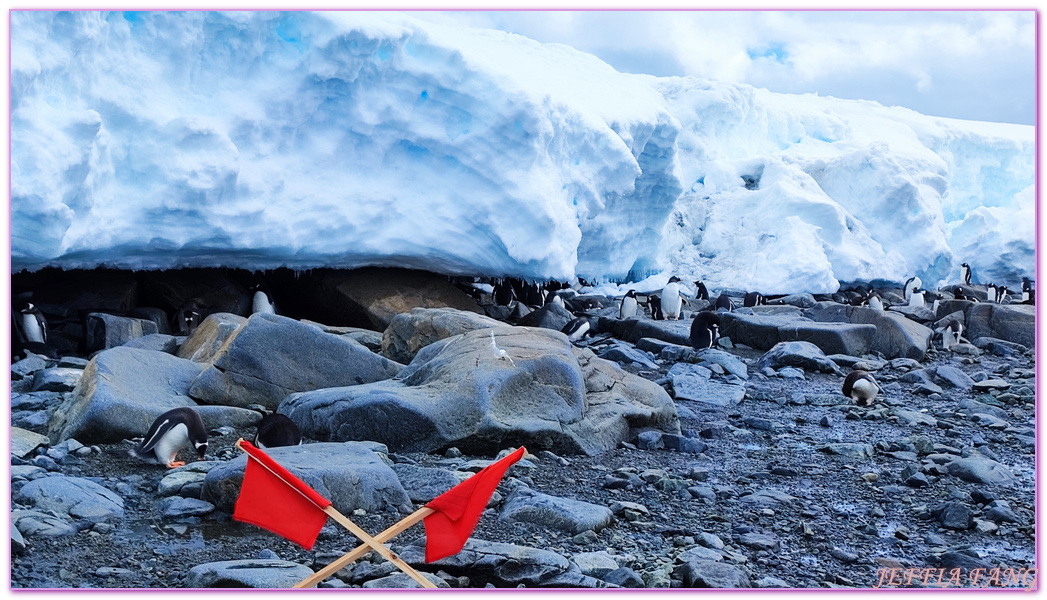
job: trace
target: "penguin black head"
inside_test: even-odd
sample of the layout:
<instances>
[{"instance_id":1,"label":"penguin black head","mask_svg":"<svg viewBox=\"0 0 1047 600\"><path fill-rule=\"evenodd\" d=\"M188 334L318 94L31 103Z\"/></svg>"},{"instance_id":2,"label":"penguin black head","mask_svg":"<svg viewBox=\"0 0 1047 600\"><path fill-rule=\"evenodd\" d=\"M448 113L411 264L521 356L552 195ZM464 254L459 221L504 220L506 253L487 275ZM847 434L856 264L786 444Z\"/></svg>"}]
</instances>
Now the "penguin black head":
<instances>
[{"instance_id":1,"label":"penguin black head","mask_svg":"<svg viewBox=\"0 0 1047 600\"><path fill-rule=\"evenodd\" d=\"M674 275L669 279L667 283L671 283L680 282L681 280L680 278Z\"/></svg>"},{"instance_id":2,"label":"penguin black head","mask_svg":"<svg viewBox=\"0 0 1047 600\"><path fill-rule=\"evenodd\" d=\"M632 298L636 298L637 295L635 289L631 289L626 293L626 297Z\"/></svg>"}]
</instances>

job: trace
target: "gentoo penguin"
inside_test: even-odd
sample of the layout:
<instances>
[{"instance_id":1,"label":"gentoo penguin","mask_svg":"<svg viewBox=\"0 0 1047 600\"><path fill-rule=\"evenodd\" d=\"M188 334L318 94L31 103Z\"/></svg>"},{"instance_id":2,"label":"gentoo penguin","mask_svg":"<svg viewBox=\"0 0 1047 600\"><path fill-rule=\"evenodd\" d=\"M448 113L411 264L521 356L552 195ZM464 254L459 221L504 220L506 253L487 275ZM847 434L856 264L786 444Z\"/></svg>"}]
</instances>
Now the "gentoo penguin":
<instances>
[{"instance_id":1,"label":"gentoo penguin","mask_svg":"<svg viewBox=\"0 0 1047 600\"><path fill-rule=\"evenodd\" d=\"M854 370L845 377L842 390L843 395L855 401L857 405L861 406L866 405L871 406L875 399L879 388L876 382L870 373L862 370Z\"/></svg>"},{"instance_id":2,"label":"gentoo penguin","mask_svg":"<svg viewBox=\"0 0 1047 600\"><path fill-rule=\"evenodd\" d=\"M925 296L926 292L918 289L911 290L908 296L908 306L912 308L921 308L925 307Z\"/></svg>"},{"instance_id":3,"label":"gentoo penguin","mask_svg":"<svg viewBox=\"0 0 1047 600\"><path fill-rule=\"evenodd\" d=\"M880 312L884 312L884 305L878 293L872 290L867 298L869 307Z\"/></svg>"},{"instance_id":4,"label":"gentoo penguin","mask_svg":"<svg viewBox=\"0 0 1047 600\"><path fill-rule=\"evenodd\" d=\"M202 460L208 444L207 431L199 414L190 407L178 407L162 414L153 422L141 443L130 451L131 455L146 461L166 465L169 469L184 465L184 461L175 461L176 454L185 446L191 444L198 454L200 460Z\"/></svg>"},{"instance_id":5,"label":"gentoo penguin","mask_svg":"<svg viewBox=\"0 0 1047 600\"><path fill-rule=\"evenodd\" d=\"M286 446L300 445L302 441L302 436L299 428L296 423L286 416L278 413L267 414L258 424L256 435L253 442L255 446L262 449Z\"/></svg>"},{"instance_id":6,"label":"gentoo penguin","mask_svg":"<svg viewBox=\"0 0 1047 600\"><path fill-rule=\"evenodd\" d=\"M560 331L567 335L569 340L573 343L578 342L591 333L591 324L588 317L584 316L577 316L565 325Z\"/></svg>"},{"instance_id":7,"label":"gentoo penguin","mask_svg":"<svg viewBox=\"0 0 1047 600\"><path fill-rule=\"evenodd\" d=\"M636 317L638 308L635 290L630 289L622 299L620 304L619 319L627 319Z\"/></svg>"},{"instance_id":8,"label":"gentoo penguin","mask_svg":"<svg viewBox=\"0 0 1047 600\"><path fill-rule=\"evenodd\" d=\"M996 303L1001 304L1006 300L1009 290L1006 286L1000 286L996 288Z\"/></svg>"},{"instance_id":9,"label":"gentoo penguin","mask_svg":"<svg viewBox=\"0 0 1047 600\"><path fill-rule=\"evenodd\" d=\"M498 281L494 287L494 303L499 306L509 306L515 298L515 294L511 282L508 280L504 279Z\"/></svg>"},{"instance_id":10,"label":"gentoo penguin","mask_svg":"<svg viewBox=\"0 0 1047 600\"><path fill-rule=\"evenodd\" d=\"M1023 277L1022 284L1022 304L1034 304L1034 293L1031 282L1028 277Z\"/></svg>"},{"instance_id":11,"label":"gentoo penguin","mask_svg":"<svg viewBox=\"0 0 1047 600\"><path fill-rule=\"evenodd\" d=\"M996 302L998 297L997 286L993 283L986 283L987 297L987 302Z\"/></svg>"},{"instance_id":12,"label":"gentoo penguin","mask_svg":"<svg viewBox=\"0 0 1047 600\"><path fill-rule=\"evenodd\" d=\"M944 298L943 294L936 292L926 292L924 293L929 294L933 301L931 309L936 316L941 302Z\"/></svg>"},{"instance_id":13,"label":"gentoo penguin","mask_svg":"<svg viewBox=\"0 0 1047 600\"><path fill-rule=\"evenodd\" d=\"M651 312L653 320L665 320L662 312L660 296L656 294L652 294L648 296L648 306Z\"/></svg>"},{"instance_id":14,"label":"gentoo penguin","mask_svg":"<svg viewBox=\"0 0 1047 600\"><path fill-rule=\"evenodd\" d=\"M276 314L275 306L270 297L263 288L262 284L257 284L251 288L253 293L252 300L252 310L251 314L263 313Z\"/></svg>"},{"instance_id":15,"label":"gentoo penguin","mask_svg":"<svg viewBox=\"0 0 1047 600\"><path fill-rule=\"evenodd\" d=\"M179 336L187 336L193 333L203 320L203 315L194 300L190 302L176 313L174 325L173 329L177 331Z\"/></svg>"},{"instance_id":16,"label":"gentoo penguin","mask_svg":"<svg viewBox=\"0 0 1047 600\"><path fill-rule=\"evenodd\" d=\"M565 308L565 303L563 297L560 293L556 292L548 295L546 299L546 304L556 304L560 306Z\"/></svg>"},{"instance_id":17,"label":"gentoo penguin","mask_svg":"<svg viewBox=\"0 0 1047 600\"><path fill-rule=\"evenodd\" d=\"M971 271L970 267L968 263L961 263L961 277L963 284L967 285L971 285Z\"/></svg>"},{"instance_id":18,"label":"gentoo penguin","mask_svg":"<svg viewBox=\"0 0 1047 600\"><path fill-rule=\"evenodd\" d=\"M696 314L692 323L689 337L691 345L696 350L714 347L719 337L720 317L718 313L707 311L703 311Z\"/></svg>"},{"instance_id":19,"label":"gentoo penguin","mask_svg":"<svg viewBox=\"0 0 1047 600\"><path fill-rule=\"evenodd\" d=\"M917 275L906 280L903 286L903 292L905 300L909 301L912 295L915 291L919 290L922 285L922 281Z\"/></svg>"},{"instance_id":20,"label":"gentoo penguin","mask_svg":"<svg viewBox=\"0 0 1047 600\"><path fill-rule=\"evenodd\" d=\"M680 320L682 309L682 297L678 283L681 281L678 277L672 276L667 283L660 294L661 302L661 310L663 317L667 320Z\"/></svg>"},{"instance_id":21,"label":"gentoo penguin","mask_svg":"<svg viewBox=\"0 0 1047 600\"><path fill-rule=\"evenodd\" d=\"M744 295L743 301L743 307L752 307L761 305L765 303L765 300L763 296L757 292L749 292Z\"/></svg>"},{"instance_id":22,"label":"gentoo penguin","mask_svg":"<svg viewBox=\"0 0 1047 600\"><path fill-rule=\"evenodd\" d=\"M733 307L731 299L727 294L721 294L717 299L714 304L714 309L717 310L724 309L728 311L731 311Z\"/></svg>"},{"instance_id":23,"label":"gentoo penguin","mask_svg":"<svg viewBox=\"0 0 1047 600\"><path fill-rule=\"evenodd\" d=\"M40 310L31 303L28 303L27 306L20 311L22 315L22 328L27 342L33 342L43 344L47 342L47 322Z\"/></svg>"},{"instance_id":24,"label":"gentoo penguin","mask_svg":"<svg viewBox=\"0 0 1047 600\"><path fill-rule=\"evenodd\" d=\"M956 319L951 319L945 326L942 333L943 349L948 349L952 346L959 343L963 328L962 324Z\"/></svg>"},{"instance_id":25,"label":"gentoo penguin","mask_svg":"<svg viewBox=\"0 0 1047 600\"><path fill-rule=\"evenodd\" d=\"M694 282L696 287L695 298L703 300L709 300L709 294L706 286L703 281L699 280Z\"/></svg>"}]
</instances>

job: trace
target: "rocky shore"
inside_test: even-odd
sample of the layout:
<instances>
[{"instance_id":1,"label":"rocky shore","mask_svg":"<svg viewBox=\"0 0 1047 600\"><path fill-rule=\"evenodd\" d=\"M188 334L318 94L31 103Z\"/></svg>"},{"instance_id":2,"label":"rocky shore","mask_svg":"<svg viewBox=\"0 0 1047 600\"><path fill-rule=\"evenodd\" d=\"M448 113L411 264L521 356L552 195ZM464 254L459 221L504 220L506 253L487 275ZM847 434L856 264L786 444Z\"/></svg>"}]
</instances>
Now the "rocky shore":
<instances>
[{"instance_id":1,"label":"rocky shore","mask_svg":"<svg viewBox=\"0 0 1047 600\"><path fill-rule=\"evenodd\" d=\"M246 460L234 441L252 438L263 411L284 413L300 426L307 443L269 452L368 532L378 533L515 446L526 445L529 453L507 473L463 552L430 564L424 563L424 531L416 526L390 541L394 551L442 587L666 588L671 587L1030 587L1035 566L1035 381L1033 307L947 299L937 309L879 311L802 293L722 315L721 347L696 351L687 344L690 320L704 302L691 300L681 321L620 320L615 299L579 294L597 333L576 345L559 331L574 314L554 304L538 308L494 306L482 286L473 298L438 275L373 269L269 277L281 315L250 314L248 277L241 272L28 275L13 282L16 303L29 297L47 313L60 359L14 351L11 394L12 588L289 587L355 547L359 541L330 521L311 552L231 516ZM211 436L206 458L172 470L131 459L126 452L161 412L188 405L200 412ZM320 587L411 587L413 582L374 553L329 577ZM844 376L855 368L873 373L883 392L872 407L860 407L840 393ZM179 335L170 320L190 302L210 313L189 335ZM935 331L956 317L964 321L966 341L944 351Z\"/></svg>"}]
</instances>

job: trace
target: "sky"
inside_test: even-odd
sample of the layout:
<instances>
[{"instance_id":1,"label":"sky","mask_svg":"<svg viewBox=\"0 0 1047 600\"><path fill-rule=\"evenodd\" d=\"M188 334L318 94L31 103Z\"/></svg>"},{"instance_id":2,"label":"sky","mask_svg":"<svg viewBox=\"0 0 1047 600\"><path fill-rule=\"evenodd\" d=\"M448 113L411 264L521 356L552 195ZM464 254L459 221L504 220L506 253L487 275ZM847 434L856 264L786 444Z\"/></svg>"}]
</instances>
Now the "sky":
<instances>
[{"instance_id":1,"label":"sky","mask_svg":"<svg viewBox=\"0 0 1047 600\"><path fill-rule=\"evenodd\" d=\"M745 83L783 93L814 93L841 98L873 100L888 106L899 105L933 116L1033 125L1035 121L1035 15L1033 11L842 11L824 10L802 11L649 11L595 10L591 11L468 11L415 13L419 18L503 30L548 43L563 43L599 57L620 71L667 76L690 76Z\"/></svg>"}]
</instances>

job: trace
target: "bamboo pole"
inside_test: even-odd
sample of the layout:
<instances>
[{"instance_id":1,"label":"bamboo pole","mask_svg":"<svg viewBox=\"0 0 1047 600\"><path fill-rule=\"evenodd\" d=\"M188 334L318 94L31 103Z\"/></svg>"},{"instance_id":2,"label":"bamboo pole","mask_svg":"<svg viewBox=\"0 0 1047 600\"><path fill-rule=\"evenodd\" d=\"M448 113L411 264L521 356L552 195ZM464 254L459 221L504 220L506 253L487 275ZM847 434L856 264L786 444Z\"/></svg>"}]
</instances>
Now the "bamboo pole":
<instances>
[{"instance_id":1,"label":"bamboo pole","mask_svg":"<svg viewBox=\"0 0 1047 600\"><path fill-rule=\"evenodd\" d=\"M313 587L349 564L363 557L371 551L371 547L366 544L363 544L334 561L319 571L295 584L292 588L306 588ZM374 537L375 541L382 544L398 535L433 513L433 509L424 506Z\"/></svg>"}]
</instances>

